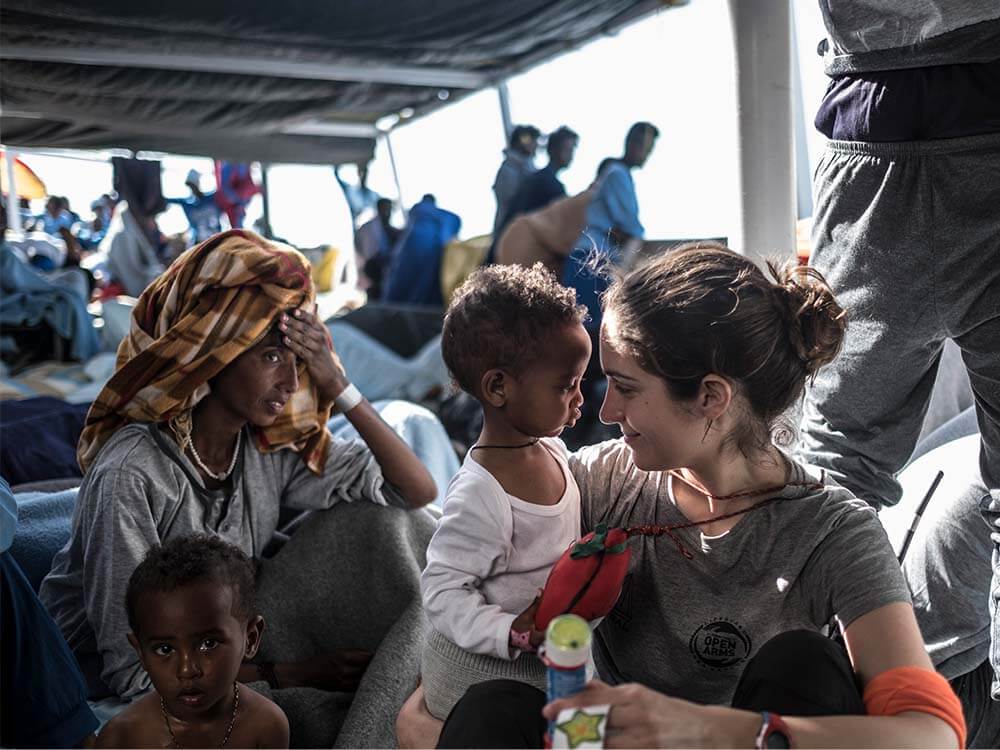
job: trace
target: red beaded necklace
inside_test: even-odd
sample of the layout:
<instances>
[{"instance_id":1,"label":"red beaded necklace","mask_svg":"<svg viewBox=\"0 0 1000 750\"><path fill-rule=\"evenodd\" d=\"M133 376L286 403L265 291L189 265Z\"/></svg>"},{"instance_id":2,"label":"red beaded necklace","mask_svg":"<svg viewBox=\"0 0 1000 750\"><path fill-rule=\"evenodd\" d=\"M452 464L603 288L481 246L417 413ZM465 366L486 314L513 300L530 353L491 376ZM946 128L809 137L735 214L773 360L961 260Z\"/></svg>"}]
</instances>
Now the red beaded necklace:
<instances>
[{"instance_id":1,"label":"red beaded necklace","mask_svg":"<svg viewBox=\"0 0 1000 750\"><path fill-rule=\"evenodd\" d=\"M647 536L658 537L666 534L674 543L682 555L687 559L693 559L693 554L689 551L675 531L683 529L697 527L749 513L774 503L789 499L782 497L770 497L741 510L722 514L698 521L673 524L631 526L624 529L628 536ZM814 490L821 489L824 485L825 471L818 482L810 481L792 481L781 485L753 490L744 491L722 496L715 496L696 483L685 477L676 471L672 470L667 473L679 479L710 499L723 501L741 498L755 497L780 492L790 487L803 487ZM637 494L641 495L649 476L647 472ZM627 483L624 483L616 499L616 506Z\"/></svg>"}]
</instances>

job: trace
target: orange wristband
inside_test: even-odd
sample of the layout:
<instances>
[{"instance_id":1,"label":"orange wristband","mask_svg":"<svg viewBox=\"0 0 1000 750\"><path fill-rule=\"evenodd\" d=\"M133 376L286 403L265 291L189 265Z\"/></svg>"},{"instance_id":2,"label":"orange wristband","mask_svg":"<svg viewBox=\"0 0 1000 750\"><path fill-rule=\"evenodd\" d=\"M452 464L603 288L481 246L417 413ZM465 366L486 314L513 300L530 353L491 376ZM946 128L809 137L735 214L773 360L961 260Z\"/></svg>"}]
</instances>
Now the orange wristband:
<instances>
[{"instance_id":1,"label":"orange wristband","mask_svg":"<svg viewBox=\"0 0 1000 750\"><path fill-rule=\"evenodd\" d=\"M879 674L866 685L863 696L867 714L875 716L890 716L909 711L927 713L944 721L956 732L960 748L964 748L966 741L966 726L961 704L947 680L935 671L914 667L898 667Z\"/></svg>"}]
</instances>

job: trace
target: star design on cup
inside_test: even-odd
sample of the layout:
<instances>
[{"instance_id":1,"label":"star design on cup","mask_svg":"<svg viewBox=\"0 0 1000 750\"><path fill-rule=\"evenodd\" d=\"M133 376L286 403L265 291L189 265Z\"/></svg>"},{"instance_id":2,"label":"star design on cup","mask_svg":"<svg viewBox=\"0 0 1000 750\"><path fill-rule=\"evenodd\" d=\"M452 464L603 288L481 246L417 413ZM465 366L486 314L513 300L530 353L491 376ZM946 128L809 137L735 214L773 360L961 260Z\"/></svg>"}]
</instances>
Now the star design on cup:
<instances>
[{"instance_id":1,"label":"star design on cup","mask_svg":"<svg viewBox=\"0 0 1000 750\"><path fill-rule=\"evenodd\" d=\"M581 710L577 709L571 718L561 724L557 724L556 728L565 734L570 748L576 748L585 742L591 741L600 742L602 738L600 730L600 724L604 718L604 714L591 715Z\"/></svg>"}]
</instances>

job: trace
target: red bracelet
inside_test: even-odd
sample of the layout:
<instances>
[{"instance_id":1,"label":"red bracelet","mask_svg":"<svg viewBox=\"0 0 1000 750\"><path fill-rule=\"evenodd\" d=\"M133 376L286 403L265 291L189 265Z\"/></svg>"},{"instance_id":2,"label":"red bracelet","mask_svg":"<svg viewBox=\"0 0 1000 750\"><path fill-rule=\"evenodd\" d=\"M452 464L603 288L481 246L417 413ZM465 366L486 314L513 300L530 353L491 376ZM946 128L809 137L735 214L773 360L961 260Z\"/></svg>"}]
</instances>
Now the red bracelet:
<instances>
[{"instance_id":1,"label":"red bracelet","mask_svg":"<svg viewBox=\"0 0 1000 750\"><path fill-rule=\"evenodd\" d=\"M524 632L516 631L512 628L510 632L509 639L510 645L517 650L528 652L534 652L538 649L530 643L531 631Z\"/></svg>"}]
</instances>

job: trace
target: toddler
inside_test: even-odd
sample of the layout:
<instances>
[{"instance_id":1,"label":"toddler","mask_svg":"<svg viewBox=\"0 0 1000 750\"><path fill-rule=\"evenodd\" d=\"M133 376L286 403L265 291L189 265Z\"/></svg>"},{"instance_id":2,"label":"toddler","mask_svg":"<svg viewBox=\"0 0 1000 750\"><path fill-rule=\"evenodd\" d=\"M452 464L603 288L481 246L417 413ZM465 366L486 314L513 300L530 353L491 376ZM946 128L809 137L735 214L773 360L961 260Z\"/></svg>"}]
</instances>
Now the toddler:
<instances>
[{"instance_id":1,"label":"toddler","mask_svg":"<svg viewBox=\"0 0 1000 750\"><path fill-rule=\"evenodd\" d=\"M146 748L181 747L288 748L289 724L282 710L269 699L236 680L242 663L257 654L264 628L263 618L254 612L254 565L242 551L218 538L200 535L175 538L151 549L130 578L125 599L130 629L128 637L155 689L139 699L105 725L97 740L97 747L124 748Z\"/></svg>"},{"instance_id":2,"label":"toddler","mask_svg":"<svg viewBox=\"0 0 1000 750\"><path fill-rule=\"evenodd\" d=\"M533 626L538 594L557 558L580 534L580 493L566 465L567 450L558 435L580 417L582 377L591 354L591 340L582 324L587 310L576 304L575 292L560 285L540 263L529 269L521 266L491 266L476 270L454 294L446 315L442 335L442 357L459 386L480 401L484 415L483 430L448 489L441 521L429 547L421 584L424 605L433 629L423 654L422 675L428 709L442 719L470 685L490 679L513 679L544 687L545 669L533 652L543 637Z\"/></svg>"}]
</instances>

